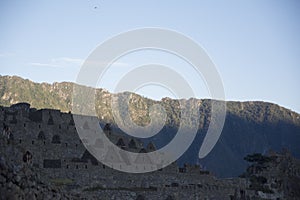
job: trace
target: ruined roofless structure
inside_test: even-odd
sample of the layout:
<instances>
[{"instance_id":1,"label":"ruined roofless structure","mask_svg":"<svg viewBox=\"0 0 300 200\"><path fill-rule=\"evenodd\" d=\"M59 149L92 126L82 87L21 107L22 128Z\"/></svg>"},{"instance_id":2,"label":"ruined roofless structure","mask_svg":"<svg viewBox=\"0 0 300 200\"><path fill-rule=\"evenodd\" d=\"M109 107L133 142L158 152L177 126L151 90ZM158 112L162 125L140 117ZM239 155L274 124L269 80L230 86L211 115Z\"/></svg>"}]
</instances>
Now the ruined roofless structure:
<instances>
[{"instance_id":1,"label":"ruined roofless structure","mask_svg":"<svg viewBox=\"0 0 300 200\"><path fill-rule=\"evenodd\" d=\"M187 194L193 194L197 196L206 195L207 197L225 195L225 199L244 186L243 180L238 178L229 180L225 183L206 172L200 170L199 166L186 165L181 169L174 163L165 168L150 173L138 174L134 174L124 173L113 169L108 166L104 165L94 158L84 146L84 142L80 139L76 130L75 124L71 113L63 113L59 110L49 109L36 110L27 103L20 103L7 107L0 107L0 127L2 131L5 125L10 128L14 139L9 139L8 144L19 150L15 151L15 155L11 155L11 159L17 164L22 165L24 154L28 151L32 156L30 157L31 167L40 174L42 179L47 182L58 179L70 180L72 187L84 188L100 186L107 188L119 188L125 186L129 188L151 188L157 192L162 192L165 194L172 194L177 191L187 191ZM113 143L123 149L135 152L142 152L155 151L157 147L151 142L144 146L138 139L122 136L113 132L111 125L98 121L103 124L105 133ZM116 164L123 158L108 151L107 159L115 159ZM103 147L103 141L97 140L92 144L95 148L99 148ZM89 129L90 128L88 123L83 123L83 129ZM6 145L5 137L1 136L1 142ZM139 165L141 161L138 158L134 161ZM91 116L82 116L83 121Z\"/></svg>"}]
</instances>

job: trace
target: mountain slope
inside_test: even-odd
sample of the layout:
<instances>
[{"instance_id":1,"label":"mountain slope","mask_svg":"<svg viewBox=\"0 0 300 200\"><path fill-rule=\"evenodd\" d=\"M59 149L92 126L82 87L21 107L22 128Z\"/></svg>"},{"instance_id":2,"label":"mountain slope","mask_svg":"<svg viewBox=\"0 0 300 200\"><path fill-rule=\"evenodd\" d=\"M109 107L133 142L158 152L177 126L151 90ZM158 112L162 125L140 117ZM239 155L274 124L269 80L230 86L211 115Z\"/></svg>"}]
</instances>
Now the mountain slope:
<instances>
[{"instance_id":1,"label":"mountain slope","mask_svg":"<svg viewBox=\"0 0 300 200\"><path fill-rule=\"evenodd\" d=\"M290 149L293 155L300 158L300 115L292 111L271 103L261 102L227 102L227 112L225 124L220 138L217 144L210 154L202 160L198 161L198 152L208 127L210 120L211 104L212 100L205 99L201 100L190 99L188 100L179 100L189 106L193 109L200 109L200 123L198 133L192 145L183 156L179 159L179 163L199 163L221 177L236 176L246 169L246 163L242 160L245 155L253 153L262 153L270 149L279 150L284 147ZM18 77L0 76L0 105L7 106L20 102L29 102L33 108L46 108L59 109L66 112L72 110L72 103L73 83L64 82L51 84L43 83L39 84ZM134 122L142 126L146 125L150 122L149 111L150 105L159 104L166 110L167 116L166 126L160 133L155 136L147 140L153 140L158 148L163 146L170 141L175 134L180 122L180 101L164 97L161 101L156 101L142 97L136 94L129 93L111 94L105 90L101 89L97 89L95 106L98 115L101 120L114 123L111 108L111 99L113 95L117 96L121 99L128 95L130 96L129 107L130 115Z\"/></svg>"}]
</instances>

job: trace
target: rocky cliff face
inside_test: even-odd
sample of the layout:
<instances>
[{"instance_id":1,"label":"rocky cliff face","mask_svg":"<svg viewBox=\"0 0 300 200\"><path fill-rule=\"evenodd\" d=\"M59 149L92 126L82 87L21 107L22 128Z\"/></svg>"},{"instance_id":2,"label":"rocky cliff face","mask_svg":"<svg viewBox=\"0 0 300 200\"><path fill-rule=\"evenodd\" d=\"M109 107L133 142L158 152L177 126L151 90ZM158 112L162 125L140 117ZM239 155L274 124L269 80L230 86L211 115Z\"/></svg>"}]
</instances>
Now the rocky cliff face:
<instances>
[{"instance_id":1,"label":"rocky cliff face","mask_svg":"<svg viewBox=\"0 0 300 200\"><path fill-rule=\"evenodd\" d=\"M196 116L200 121L198 133L192 145L179 160L179 164L188 163L199 163L219 176L224 177L236 176L243 172L247 165L242 159L245 155L253 153L263 153L269 149L279 150L284 147L290 149L293 155L300 158L300 115L292 111L271 103L261 102L227 102L226 121L220 138L216 146L208 156L200 160L198 158L198 153L209 124L211 120L211 104L212 100L204 99L174 100L175 99L165 98L160 101L156 101L133 94L128 93L112 94L105 90L101 89L97 89L95 93L96 100L95 105L87 105L91 107L95 106L99 118L105 121L114 123L111 107L111 100L113 96L117 96L121 99L127 95L130 95L129 104L129 110L130 116L136 124L144 126L150 123L149 108L155 104L160 104L166 111L167 117L165 126L157 136L152 137L147 140L153 140L158 148L162 147L171 140L174 136L180 123L180 102L183 102L192 109L199 109L201 116ZM72 103L73 83L64 82L51 84L43 83L35 83L18 77L0 76L0 105L9 106L14 103L23 102L29 102L33 107L40 108L48 108L59 109L66 112L72 110ZM86 103L83 99L81 103ZM119 128L115 125L115 129Z\"/></svg>"}]
</instances>

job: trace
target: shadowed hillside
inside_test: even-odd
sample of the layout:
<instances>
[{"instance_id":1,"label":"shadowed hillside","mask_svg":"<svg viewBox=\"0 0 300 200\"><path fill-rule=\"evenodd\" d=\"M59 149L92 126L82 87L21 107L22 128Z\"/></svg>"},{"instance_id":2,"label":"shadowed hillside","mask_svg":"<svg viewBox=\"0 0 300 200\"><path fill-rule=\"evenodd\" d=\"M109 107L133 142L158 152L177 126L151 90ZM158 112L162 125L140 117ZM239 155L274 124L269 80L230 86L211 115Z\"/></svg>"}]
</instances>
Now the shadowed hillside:
<instances>
[{"instance_id":1,"label":"shadowed hillside","mask_svg":"<svg viewBox=\"0 0 300 200\"><path fill-rule=\"evenodd\" d=\"M199 109L201 114L199 129L196 138L191 146L187 151L179 160L179 164L188 163L199 163L219 176L224 177L236 176L246 169L247 164L243 159L244 155L255 153L263 153L270 149L279 150L284 147L288 148L295 157L300 158L300 115L292 111L271 103L261 102L227 102L227 112L225 124L220 138L216 146L208 156L199 161L198 156L198 152L206 132L211 119L211 100L206 99L200 100L191 99L187 100L174 100L169 98L165 98L160 101L154 101L150 99L142 97L136 94L129 93L111 94L105 90L101 89L96 89L96 106L97 113L100 119L114 124L111 108L111 99L113 95L117 95L121 98L130 95L129 108L130 115L134 122L142 126L146 125L150 122L149 109L153 104L160 104L166 110L167 114L166 124L159 134L146 140L153 140L158 148L164 146L175 134L180 122L180 109L179 104L183 102L187 105L191 106L191 109ZM29 102L33 107L40 108L46 108L59 109L62 111L67 112L72 110L72 101L73 83L64 82L51 84L43 83L36 83L18 77L0 76L0 105L7 106L20 102ZM118 129L116 125L112 125L116 129Z\"/></svg>"}]
</instances>

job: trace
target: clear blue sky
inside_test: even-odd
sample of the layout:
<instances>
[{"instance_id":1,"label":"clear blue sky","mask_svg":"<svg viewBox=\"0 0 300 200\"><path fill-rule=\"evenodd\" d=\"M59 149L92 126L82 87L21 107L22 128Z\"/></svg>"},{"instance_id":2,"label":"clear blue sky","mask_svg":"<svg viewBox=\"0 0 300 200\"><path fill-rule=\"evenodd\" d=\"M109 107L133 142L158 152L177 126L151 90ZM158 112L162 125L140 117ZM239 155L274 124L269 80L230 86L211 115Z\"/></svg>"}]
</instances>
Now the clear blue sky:
<instances>
[{"instance_id":1,"label":"clear blue sky","mask_svg":"<svg viewBox=\"0 0 300 200\"><path fill-rule=\"evenodd\" d=\"M300 1L283 0L220 1L141 1L88 0L66 1L61 0L41 1L30 1L0 0L0 75L17 75L38 82L75 81L81 63L97 45L114 35L129 30L144 27L158 27L171 29L182 33L192 38L205 49L218 68L224 83L226 99L231 100L261 100L277 103L300 113L299 73L300 75ZM145 52L123 60L121 65L115 67L115 72L138 63L142 63L154 57L156 62L164 62L163 57L167 55ZM160 91L153 95L145 88L139 92L157 98L170 94L165 91ZM198 98L208 97L203 88L203 93L199 93ZM174 64L177 59L173 59L169 64ZM203 84L199 82L199 89ZM177 67L181 61L177 61Z\"/></svg>"}]
</instances>

